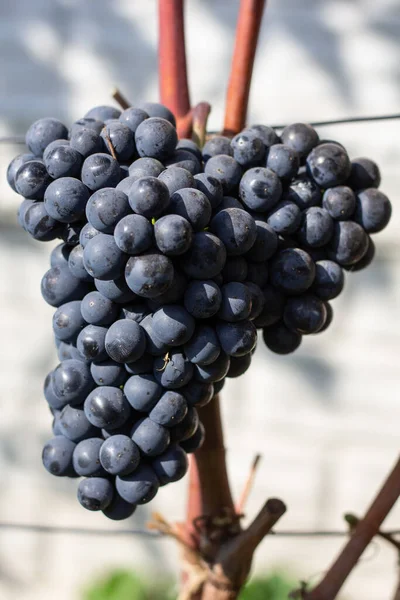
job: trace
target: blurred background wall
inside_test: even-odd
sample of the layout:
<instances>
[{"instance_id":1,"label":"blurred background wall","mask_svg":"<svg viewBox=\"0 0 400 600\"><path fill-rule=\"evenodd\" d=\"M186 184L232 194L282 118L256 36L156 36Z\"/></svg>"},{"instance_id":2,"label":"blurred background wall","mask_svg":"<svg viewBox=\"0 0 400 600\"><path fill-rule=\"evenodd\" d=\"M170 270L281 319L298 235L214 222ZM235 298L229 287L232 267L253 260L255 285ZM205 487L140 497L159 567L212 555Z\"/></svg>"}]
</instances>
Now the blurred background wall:
<instances>
[{"instance_id":1,"label":"blurred background wall","mask_svg":"<svg viewBox=\"0 0 400 600\"><path fill-rule=\"evenodd\" d=\"M394 214L389 228L377 237L377 257L369 270L348 277L345 293L334 303L335 320L325 334L305 340L297 354L284 358L272 355L260 345L250 373L224 388L223 401L230 475L235 493L240 492L255 452L264 455L247 511L252 515L269 495L279 495L290 507L279 528L343 528L342 515L346 510L361 514L397 455L399 446L400 384L399 354L400 332L400 213L397 209L400 183L400 121L321 128L320 136L336 138L347 146L351 157L365 155L374 158L382 167L383 189L393 200ZM158 99L156 49L156 0L0 0L0 135L23 134L30 123L43 116L54 116L71 124L92 106L109 103L112 87L117 84L132 102ZM397 0L271 0L262 26L248 120L268 124L400 111L400 6ZM5 184L5 168L20 148L1 144L0 205L1 330L0 521L112 528L119 526L96 514L86 513L75 500L75 482L55 479L43 470L40 459L42 444L50 435L50 416L42 397L42 379L57 362L52 343L51 318L53 310L40 297L40 278L47 269L50 246L33 241L16 226L17 197ZM0 531L0 598L26 600L79 600L83 584L114 566L136 567L152 574L176 571L177 550L172 542L135 538L96 538ZM222 126L225 90L232 50L238 0L187 0L187 42L192 101L209 100L213 106L209 129L216 130ZM306 579L322 573L343 542L339 539L287 539L268 537L257 554L255 567L260 573L279 565ZM396 555L379 542L378 551L370 548L343 592L343 598L371 600L389 599L395 581ZM151 506L172 520L182 518L186 499L186 480L162 490ZM129 527L142 527L150 515L145 506L132 517ZM400 527L399 505L387 521L387 526Z\"/></svg>"}]
</instances>

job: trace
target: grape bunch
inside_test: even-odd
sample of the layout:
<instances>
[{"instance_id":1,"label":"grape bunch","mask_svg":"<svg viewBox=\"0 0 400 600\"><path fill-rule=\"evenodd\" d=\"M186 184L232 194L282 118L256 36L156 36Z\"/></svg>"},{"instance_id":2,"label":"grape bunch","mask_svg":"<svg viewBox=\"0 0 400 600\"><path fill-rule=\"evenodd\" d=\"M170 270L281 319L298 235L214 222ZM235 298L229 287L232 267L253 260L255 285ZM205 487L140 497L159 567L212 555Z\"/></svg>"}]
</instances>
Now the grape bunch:
<instances>
[{"instance_id":1,"label":"grape bunch","mask_svg":"<svg viewBox=\"0 0 400 600\"><path fill-rule=\"evenodd\" d=\"M202 445L205 434L197 409L206 405L222 389L226 377L238 377L248 369L257 343L257 329L262 329L265 346L280 355L296 351L304 336L325 331L334 316L330 303L344 288L344 271L360 270L372 262L375 247L369 235L384 229L390 219L391 204L379 189L380 175L377 165L366 157L351 161L342 144L321 139L310 125L298 123L286 127L279 137L274 129L259 124L248 128L231 139L221 135L211 137L201 150L191 139L178 139L173 114L161 104L148 103L122 111L110 106L95 107L69 129L54 117L35 121L26 134L27 153L15 157L6 173L11 187L24 198L18 212L19 224L38 241L63 240L51 251L50 266L40 284L44 300L55 308L53 327L60 363L45 379L44 394L53 415L53 438L43 447L43 466L55 476L82 477L78 487L78 500L84 507L117 520L129 517L138 505L149 502L163 485L179 480L187 473L188 455Z\"/></svg>"}]
</instances>

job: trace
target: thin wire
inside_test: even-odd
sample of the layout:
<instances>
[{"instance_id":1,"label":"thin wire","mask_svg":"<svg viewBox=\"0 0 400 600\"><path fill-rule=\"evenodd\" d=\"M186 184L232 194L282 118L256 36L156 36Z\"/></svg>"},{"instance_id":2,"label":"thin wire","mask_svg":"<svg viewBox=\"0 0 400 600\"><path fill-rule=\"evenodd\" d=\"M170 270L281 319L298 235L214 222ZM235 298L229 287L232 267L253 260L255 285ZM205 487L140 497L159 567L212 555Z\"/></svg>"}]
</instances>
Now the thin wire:
<instances>
[{"instance_id":1,"label":"thin wire","mask_svg":"<svg viewBox=\"0 0 400 600\"><path fill-rule=\"evenodd\" d=\"M136 535L157 538L163 537L163 534L153 532L143 529L99 529L57 526L37 524L27 524L11 522L0 522L0 530L16 530L37 533L49 533L78 535L101 536L129 536ZM349 532L344 530L282 530L284 531L271 532L274 537L344 537L349 535ZM400 529L384 532L393 536L400 535Z\"/></svg>"},{"instance_id":2,"label":"thin wire","mask_svg":"<svg viewBox=\"0 0 400 600\"><path fill-rule=\"evenodd\" d=\"M400 119L400 113L395 114L371 116L352 117L337 119L309 123L313 126L328 126L332 125L367 122L372 122L388 120L395 120ZM25 144L25 136L21 135L17 135L11 136L0 137L0 143L11 144ZM272 125L272 129L282 129L286 127L286 123L282 125Z\"/></svg>"},{"instance_id":3,"label":"thin wire","mask_svg":"<svg viewBox=\"0 0 400 600\"><path fill-rule=\"evenodd\" d=\"M374 116L352 117L323 121L309 123L313 126L327 126L341 124L357 123L366 122L371 122L387 120L393 120L400 119L400 113L395 114ZM283 129L287 125L273 125L272 128L275 129Z\"/></svg>"}]
</instances>

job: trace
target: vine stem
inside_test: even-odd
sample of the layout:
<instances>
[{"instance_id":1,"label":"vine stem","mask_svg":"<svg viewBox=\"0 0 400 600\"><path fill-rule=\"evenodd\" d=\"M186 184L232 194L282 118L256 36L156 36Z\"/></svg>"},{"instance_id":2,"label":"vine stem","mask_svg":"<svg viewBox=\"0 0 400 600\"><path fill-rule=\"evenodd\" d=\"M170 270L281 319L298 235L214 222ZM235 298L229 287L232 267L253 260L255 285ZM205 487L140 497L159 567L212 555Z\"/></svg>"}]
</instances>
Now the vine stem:
<instances>
[{"instance_id":1,"label":"vine stem","mask_svg":"<svg viewBox=\"0 0 400 600\"><path fill-rule=\"evenodd\" d=\"M177 120L178 137L189 137L191 133L190 104L185 47L184 22L184 0L159 0L158 4L159 24L159 82L161 102L173 112Z\"/></svg>"},{"instance_id":2,"label":"vine stem","mask_svg":"<svg viewBox=\"0 0 400 600\"><path fill-rule=\"evenodd\" d=\"M348 576L357 563L362 554L375 535L379 533L380 526L400 496L400 457L365 515L356 525L350 538L340 554L320 583L312 590L303 595L304 600L334 600Z\"/></svg>"},{"instance_id":3,"label":"vine stem","mask_svg":"<svg viewBox=\"0 0 400 600\"><path fill-rule=\"evenodd\" d=\"M224 132L228 135L234 135L245 127L252 74L259 33L263 13L267 0L241 0L237 25L235 44L227 93L224 126Z\"/></svg>"}]
</instances>

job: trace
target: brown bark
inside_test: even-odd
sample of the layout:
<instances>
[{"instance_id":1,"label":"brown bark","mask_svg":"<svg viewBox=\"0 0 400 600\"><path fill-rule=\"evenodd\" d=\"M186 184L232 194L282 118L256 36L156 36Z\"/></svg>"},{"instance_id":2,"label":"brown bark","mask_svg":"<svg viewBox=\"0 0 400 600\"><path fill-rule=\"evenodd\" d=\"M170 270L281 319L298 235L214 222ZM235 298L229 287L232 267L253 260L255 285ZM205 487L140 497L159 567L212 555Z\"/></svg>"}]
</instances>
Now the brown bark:
<instances>
[{"instance_id":1,"label":"brown bark","mask_svg":"<svg viewBox=\"0 0 400 600\"><path fill-rule=\"evenodd\" d=\"M362 554L373 538L378 533L382 523L400 496L400 459L399 459L380 490L364 517L356 525L350 538L340 554L320 583L312 590L303 595L304 600L332 600L336 597L348 576L357 563Z\"/></svg>"},{"instance_id":2,"label":"brown bark","mask_svg":"<svg viewBox=\"0 0 400 600\"><path fill-rule=\"evenodd\" d=\"M261 22L266 0L241 0L237 25L235 44L227 95L226 102L224 129L227 135L234 135L243 129L245 125L253 67Z\"/></svg>"},{"instance_id":3,"label":"brown bark","mask_svg":"<svg viewBox=\"0 0 400 600\"><path fill-rule=\"evenodd\" d=\"M158 6L159 14L159 81L161 102L173 112L177 120L178 137L190 137L191 130L190 105L185 46L184 25L184 0L159 0Z\"/></svg>"}]
</instances>

